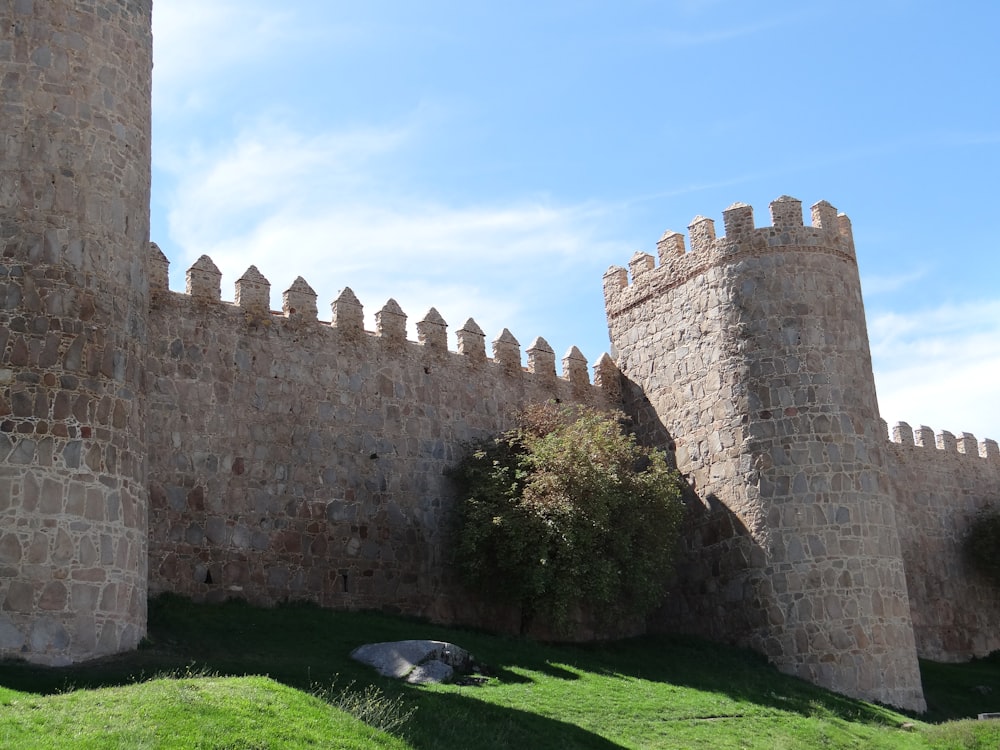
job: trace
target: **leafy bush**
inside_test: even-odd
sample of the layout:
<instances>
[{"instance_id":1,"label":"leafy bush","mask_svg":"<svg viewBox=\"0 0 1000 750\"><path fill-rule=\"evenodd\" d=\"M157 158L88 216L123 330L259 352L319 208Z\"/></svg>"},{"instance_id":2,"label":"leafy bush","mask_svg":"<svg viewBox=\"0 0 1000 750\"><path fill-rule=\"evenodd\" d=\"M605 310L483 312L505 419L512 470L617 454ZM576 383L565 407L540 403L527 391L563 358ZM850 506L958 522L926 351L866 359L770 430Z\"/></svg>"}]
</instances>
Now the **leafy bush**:
<instances>
[{"instance_id":1,"label":"leafy bush","mask_svg":"<svg viewBox=\"0 0 1000 750\"><path fill-rule=\"evenodd\" d=\"M621 415L580 408L560 408L549 404L532 406L521 415L519 427L495 439L476 443L451 474L460 488L454 561L466 583L484 594L520 606L522 633L538 618L562 633L568 630L573 610L580 604L596 615L619 618L645 614L660 603L674 558L679 524L683 513L681 480L661 452L641 447L621 427Z\"/></svg>"},{"instance_id":2,"label":"leafy bush","mask_svg":"<svg viewBox=\"0 0 1000 750\"><path fill-rule=\"evenodd\" d=\"M1000 511L989 505L978 513L972 523L965 541L965 547L967 555L975 568L992 579L995 583L1000 584Z\"/></svg>"}]
</instances>

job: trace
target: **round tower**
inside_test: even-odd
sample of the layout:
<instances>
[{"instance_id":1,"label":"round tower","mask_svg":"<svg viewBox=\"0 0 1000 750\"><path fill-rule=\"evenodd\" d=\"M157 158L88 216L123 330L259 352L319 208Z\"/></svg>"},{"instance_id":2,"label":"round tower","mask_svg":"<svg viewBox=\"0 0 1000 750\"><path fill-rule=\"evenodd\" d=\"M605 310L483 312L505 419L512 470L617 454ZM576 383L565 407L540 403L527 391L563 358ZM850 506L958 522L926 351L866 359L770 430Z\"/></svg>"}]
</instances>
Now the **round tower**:
<instances>
[{"instance_id":1,"label":"round tower","mask_svg":"<svg viewBox=\"0 0 1000 750\"><path fill-rule=\"evenodd\" d=\"M697 217L689 228L691 251L686 253L683 236L669 231L658 243L659 265L650 254L635 255L628 270L612 267L603 279L610 335L625 382L626 402L645 438L668 444L702 504L691 508L687 555L664 615L667 624L756 647L783 670L844 694L918 710L924 706L902 560L883 456L883 446L857 265L849 220L824 201L812 207L812 226L804 226L801 202L784 196L771 204L772 227L755 228L752 209L740 203L724 212L725 237L716 238L713 220Z\"/></svg>"},{"instance_id":2,"label":"round tower","mask_svg":"<svg viewBox=\"0 0 1000 750\"><path fill-rule=\"evenodd\" d=\"M0 156L0 517L0 656L58 665L133 648L144 634L146 623L146 501L144 425L141 392L148 305L149 199L150 173L151 0L9 0L0 6L0 97L5 143Z\"/></svg>"}]
</instances>

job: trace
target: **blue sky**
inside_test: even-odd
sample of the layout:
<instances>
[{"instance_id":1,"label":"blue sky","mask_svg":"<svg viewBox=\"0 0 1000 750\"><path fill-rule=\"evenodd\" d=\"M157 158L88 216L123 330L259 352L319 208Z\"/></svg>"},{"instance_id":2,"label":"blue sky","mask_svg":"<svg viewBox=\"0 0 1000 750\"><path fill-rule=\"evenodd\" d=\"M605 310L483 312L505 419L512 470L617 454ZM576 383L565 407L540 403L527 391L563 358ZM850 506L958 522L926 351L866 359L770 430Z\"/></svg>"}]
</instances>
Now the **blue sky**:
<instances>
[{"instance_id":1,"label":"blue sky","mask_svg":"<svg viewBox=\"0 0 1000 750\"><path fill-rule=\"evenodd\" d=\"M558 359L575 344L592 363L609 348L600 277L609 265L625 265L636 249L655 254L655 242L667 228L682 232L698 213L716 219L736 200L754 205L757 225L768 225L768 202L785 193L810 204L825 198L852 217L882 414L888 420L1000 439L1000 248L996 227L1000 149L998 3L888 0L828 3L740 0L425 2L305 0L156 0L155 15L152 236L171 260L171 288L183 291L185 269L205 253L223 270L223 299L233 299L233 282L253 263L272 283L272 307L299 274L318 292L321 319L343 286L355 290L372 328L374 314L392 296L409 316L408 331L434 305L454 332L472 316L492 340L507 326L525 350L537 335L549 341Z\"/></svg>"}]
</instances>

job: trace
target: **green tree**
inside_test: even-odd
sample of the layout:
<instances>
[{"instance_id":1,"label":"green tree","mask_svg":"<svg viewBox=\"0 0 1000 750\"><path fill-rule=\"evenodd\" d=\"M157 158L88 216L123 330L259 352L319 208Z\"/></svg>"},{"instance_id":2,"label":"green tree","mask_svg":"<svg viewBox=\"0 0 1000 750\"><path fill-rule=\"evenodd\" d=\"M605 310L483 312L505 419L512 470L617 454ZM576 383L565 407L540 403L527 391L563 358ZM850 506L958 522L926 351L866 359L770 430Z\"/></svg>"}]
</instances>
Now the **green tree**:
<instances>
[{"instance_id":1,"label":"green tree","mask_svg":"<svg viewBox=\"0 0 1000 750\"><path fill-rule=\"evenodd\" d=\"M494 439L476 443L451 474L459 488L454 562L469 587L520 607L523 633L537 619L564 633L569 627L574 609L580 604L599 617L644 615L660 603L674 560L679 523L683 514L681 478L668 466L664 453L637 445L634 436L622 431L622 415L583 408L561 408L548 404L532 406L522 414L517 428Z\"/></svg>"}]
</instances>

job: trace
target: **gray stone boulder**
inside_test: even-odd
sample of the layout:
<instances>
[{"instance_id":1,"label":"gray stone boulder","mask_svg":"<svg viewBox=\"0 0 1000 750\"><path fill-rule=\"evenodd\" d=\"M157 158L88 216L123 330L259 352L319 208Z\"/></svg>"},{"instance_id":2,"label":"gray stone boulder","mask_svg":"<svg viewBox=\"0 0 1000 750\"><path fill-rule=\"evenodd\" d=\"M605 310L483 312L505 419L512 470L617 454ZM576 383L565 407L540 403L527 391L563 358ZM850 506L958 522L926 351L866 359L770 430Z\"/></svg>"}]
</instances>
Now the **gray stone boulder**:
<instances>
[{"instance_id":1,"label":"gray stone boulder","mask_svg":"<svg viewBox=\"0 0 1000 750\"><path fill-rule=\"evenodd\" d=\"M451 681L456 673L465 674L472 669L473 659L465 649L446 642L430 640L405 640L361 645L351 653L351 658L375 668L380 675L402 679L412 684L438 683Z\"/></svg>"}]
</instances>

